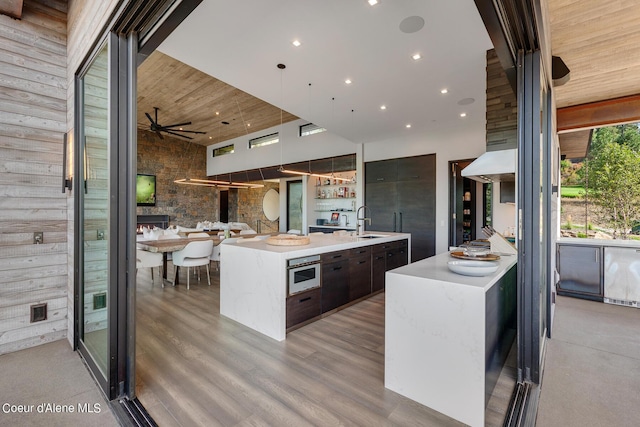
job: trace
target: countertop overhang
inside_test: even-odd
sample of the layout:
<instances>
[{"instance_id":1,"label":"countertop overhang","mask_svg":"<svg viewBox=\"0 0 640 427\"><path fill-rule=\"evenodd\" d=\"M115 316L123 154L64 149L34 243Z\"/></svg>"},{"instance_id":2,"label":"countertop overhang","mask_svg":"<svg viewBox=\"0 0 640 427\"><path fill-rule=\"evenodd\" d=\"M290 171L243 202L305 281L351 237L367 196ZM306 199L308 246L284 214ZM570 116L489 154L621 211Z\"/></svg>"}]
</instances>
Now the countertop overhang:
<instances>
[{"instance_id":1,"label":"countertop overhang","mask_svg":"<svg viewBox=\"0 0 640 427\"><path fill-rule=\"evenodd\" d=\"M277 254L281 254L286 259L290 259L300 257L356 248L406 239L410 239L410 234L406 233L378 232L373 231L365 233L365 235L376 235L385 237L380 237L368 238L359 236L337 235L332 234L316 235L315 234L309 235L310 243L306 245L298 246L276 246L267 244L265 240L259 241L250 241L242 243L235 243L234 247L242 249L262 251Z\"/></svg>"},{"instance_id":2,"label":"countertop overhang","mask_svg":"<svg viewBox=\"0 0 640 427\"><path fill-rule=\"evenodd\" d=\"M453 272L448 268L448 261L457 259L450 256L449 252L445 252L435 256L415 262L386 273L389 274L395 274L415 277L452 285L472 287L480 289L486 292L490 288L517 262L517 255L503 256L495 262L499 263L499 267L496 272L487 276L478 277L461 275Z\"/></svg>"}]
</instances>

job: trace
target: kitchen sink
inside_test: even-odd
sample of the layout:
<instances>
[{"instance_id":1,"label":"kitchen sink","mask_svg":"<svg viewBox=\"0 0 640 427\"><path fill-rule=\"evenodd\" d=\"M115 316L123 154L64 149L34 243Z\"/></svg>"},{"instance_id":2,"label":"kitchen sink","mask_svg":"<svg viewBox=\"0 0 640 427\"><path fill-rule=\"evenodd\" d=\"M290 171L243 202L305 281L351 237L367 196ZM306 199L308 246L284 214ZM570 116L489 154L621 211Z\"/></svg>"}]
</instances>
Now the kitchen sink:
<instances>
[{"instance_id":1,"label":"kitchen sink","mask_svg":"<svg viewBox=\"0 0 640 427\"><path fill-rule=\"evenodd\" d=\"M368 234L363 235L357 236L358 238L369 239L373 238L388 237L384 235Z\"/></svg>"}]
</instances>

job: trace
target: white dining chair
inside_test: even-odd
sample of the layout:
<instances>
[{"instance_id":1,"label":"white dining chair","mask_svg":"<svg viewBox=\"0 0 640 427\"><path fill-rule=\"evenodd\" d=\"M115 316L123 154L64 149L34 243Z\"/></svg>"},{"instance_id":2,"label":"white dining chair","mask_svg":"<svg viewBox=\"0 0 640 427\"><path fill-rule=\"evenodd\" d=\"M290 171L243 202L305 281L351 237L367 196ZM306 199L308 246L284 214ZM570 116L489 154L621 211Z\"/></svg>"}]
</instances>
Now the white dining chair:
<instances>
[{"instance_id":1,"label":"white dining chair","mask_svg":"<svg viewBox=\"0 0 640 427\"><path fill-rule=\"evenodd\" d=\"M194 241L187 244L184 249L173 252L173 263L175 267L182 267L187 267L187 290L189 290L189 267L208 266L210 262L210 257L213 247L213 240L207 240L205 241ZM211 286L209 269L207 268L208 285ZM178 272L178 268L175 268L174 282L175 284Z\"/></svg>"},{"instance_id":2,"label":"white dining chair","mask_svg":"<svg viewBox=\"0 0 640 427\"><path fill-rule=\"evenodd\" d=\"M254 235L258 233L254 230L250 229L248 230L241 230L239 233L239 235Z\"/></svg>"},{"instance_id":3,"label":"white dining chair","mask_svg":"<svg viewBox=\"0 0 640 427\"><path fill-rule=\"evenodd\" d=\"M163 258L162 253L156 253L140 249L136 249L136 274L138 269L143 268L151 268L152 287L154 283L153 267L159 267L159 276L162 282L162 287L164 287L164 282L162 279L162 274Z\"/></svg>"},{"instance_id":4,"label":"white dining chair","mask_svg":"<svg viewBox=\"0 0 640 427\"><path fill-rule=\"evenodd\" d=\"M163 240L178 239L182 239L182 237L176 234L170 233L169 234L165 234L158 236L158 240ZM172 259L172 253L167 253L167 259L170 260Z\"/></svg>"}]
</instances>

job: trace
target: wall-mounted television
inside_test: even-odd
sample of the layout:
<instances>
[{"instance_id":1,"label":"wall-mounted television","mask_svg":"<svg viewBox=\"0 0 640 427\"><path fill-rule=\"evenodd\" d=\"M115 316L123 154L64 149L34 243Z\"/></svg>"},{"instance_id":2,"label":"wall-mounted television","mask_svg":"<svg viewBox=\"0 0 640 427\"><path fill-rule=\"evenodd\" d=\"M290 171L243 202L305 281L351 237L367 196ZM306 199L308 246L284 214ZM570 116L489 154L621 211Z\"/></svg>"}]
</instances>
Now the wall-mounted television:
<instances>
[{"instance_id":1,"label":"wall-mounted television","mask_svg":"<svg viewBox=\"0 0 640 427\"><path fill-rule=\"evenodd\" d=\"M137 206L156 206L156 176L147 174L137 174L136 181L136 198Z\"/></svg>"}]
</instances>

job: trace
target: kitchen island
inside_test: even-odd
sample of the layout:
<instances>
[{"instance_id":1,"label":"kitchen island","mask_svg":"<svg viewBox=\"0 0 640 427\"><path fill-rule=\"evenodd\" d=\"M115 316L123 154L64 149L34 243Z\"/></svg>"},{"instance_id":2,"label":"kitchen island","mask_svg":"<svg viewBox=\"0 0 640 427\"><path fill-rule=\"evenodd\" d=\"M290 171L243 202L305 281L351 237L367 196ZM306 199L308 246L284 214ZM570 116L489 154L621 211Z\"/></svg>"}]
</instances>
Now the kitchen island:
<instances>
[{"instance_id":1,"label":"kitchen island","mask_svg":"<svg viewBox=\"0 0 640 427\"><path fill-rule=\"evenodd\" d=\"M453 259L448 253L443 253L387 272L385 310L385 387L471 426L484 426L485 407L516 334L516 255L501 256L497 272L485 277L472 277L455 274L448 269L447 262Z\"/></svg>"},{"instance_id":2,"label":"kitchen island","mask_svg":"<svg viewBox=\"0 0 640 427\"><path fill-rule=\"evenodd\" d=\"M229 244L221 244L220 281L220 314L281 342L285 339L287 330L292 322L288 322L293 314L304 314L307 321L329 313L345 304L381 290L383 286L374 279L382 274L383 281L385 271L403 264L409 259L410 235L405 233L380 233L370 232L363 236L321 234L308 236L311 243L300 246L273 246L264 241L240 241ZM322 271L319 287L293 294L289 292L289 263L293 260L316 256L321 263L318 271ZM367 292L367 282L363 283L362 277L369 277Z\"/></svg>"}]
</instances>

